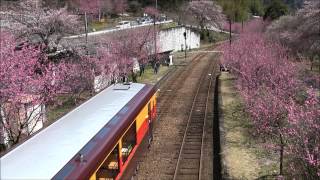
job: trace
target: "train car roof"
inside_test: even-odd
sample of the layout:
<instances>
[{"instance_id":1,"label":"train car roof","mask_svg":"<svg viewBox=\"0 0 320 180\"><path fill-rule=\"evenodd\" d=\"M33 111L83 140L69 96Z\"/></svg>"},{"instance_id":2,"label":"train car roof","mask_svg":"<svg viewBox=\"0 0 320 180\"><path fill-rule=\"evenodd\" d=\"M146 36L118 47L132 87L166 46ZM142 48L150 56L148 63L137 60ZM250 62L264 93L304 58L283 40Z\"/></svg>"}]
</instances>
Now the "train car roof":
<instances>
[{"instance_id":1,"label":"train car roof","mask_svg":"<svg viewBox=\"0 0 320 180\"><path fill-rule=\"evenodd\" d=\"M129 89L124 90L118 85L107 88L77 108L67 114L60 119L20 145L2 157L0 161L1 165L1 179L51 179L101 130L116 114L146 86L145 84L132 83Z\"/></svg>"}]
</instances>

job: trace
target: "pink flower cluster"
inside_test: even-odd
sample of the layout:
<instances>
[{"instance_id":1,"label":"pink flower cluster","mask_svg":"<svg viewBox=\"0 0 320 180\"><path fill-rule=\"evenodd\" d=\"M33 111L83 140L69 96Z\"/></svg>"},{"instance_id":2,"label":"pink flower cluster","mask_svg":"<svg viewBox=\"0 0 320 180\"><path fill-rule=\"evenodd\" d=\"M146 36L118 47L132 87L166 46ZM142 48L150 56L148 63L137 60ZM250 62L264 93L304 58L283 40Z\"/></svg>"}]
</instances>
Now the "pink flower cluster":
<instances>
[{"instance_id":1,"label":"pink flower cluster","mask_svg":"<svg viewBox=\"0 0 320 180\"><path fill-rule=\"evenodd\" d=\"M271 140L268 142L278 144L283 154L283 148L289 155L290 159L294 163L300 164L293 167L304 167L303 171L310 177L319 177L320 169L320 110L319 97L312 88L307 86L299 75L300 69L291 59L286 48L277 43L271 41L264 35L262 30L265 25L262 21L257 20L253 20L246 25L243 31L235 41L230 45L227 43L220 46L220 49L225 51L222 57L222 62L230 69L231 73L237 77L236 86L244 100L247 111L251 117L256 133L261 137Z\"/></svg>"},{"instance_id":2,"label":"pink flower cluster","mask_svg":"<svg viewBox=\"0 0 320 180\"><path fill-rule=\"evenodd\" d=\"M14 37L10 34L6 32L1 32L0 65L0 106L1 112L0 121L0 125L5 128L12 143L16 143L21 135L22 131L27 127L34 116L32 113L36 111L27 112L27 109L48 103L60 93L66 90L64 81L68 71L64 63L58 63L50 62L45 54L42 54L40 48L30 45L17 45Z\"/></svg>"},{"instance_id":3,"label":"pink flower cluster","mask_svg":"<svg viewBox=\"0 0 320 180\"><path fill-rule=\"evenodd\" d=\"M231 32L234 33L241 33L242 29L242 24L240 23L232 23L231 26ZM222 29L225 31L228 31L228 33L230 29L230 25L229 22L225 22L223 25Z\"/></svg>"}]
</instances>

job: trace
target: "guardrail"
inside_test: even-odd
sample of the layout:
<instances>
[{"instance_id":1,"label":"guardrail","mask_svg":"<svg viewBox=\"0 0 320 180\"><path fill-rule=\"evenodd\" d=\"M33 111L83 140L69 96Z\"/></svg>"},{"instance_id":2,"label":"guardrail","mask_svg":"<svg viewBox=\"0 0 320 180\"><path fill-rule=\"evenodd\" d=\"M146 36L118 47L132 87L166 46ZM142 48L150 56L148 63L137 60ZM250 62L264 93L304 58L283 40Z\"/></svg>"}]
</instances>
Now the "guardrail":
<instances>
[{"instance_id":1,"label":"guardrail","mask_svg":"<svg viewBox=\"0 0 320 180\"><path fill-rule=\"evenodd\" d=\"M125 28L116 28L108 29L100 31L92 32L88 33L88 36L92 36L104 34L118 31L130 29L141 27L153 25L154 23L146 23L148 24L143 24L132 26ZM81 35L76 35L65 37L63 38L68 39L69 39L85 37L87 35L85 34L79 34ZM157 25L162 24L172 23L174 21L172 20L168 20L166 21L156 22L155 24Z\"/></svg>"},{"instance_id":2,"label":"guardrail","mask_svg":"<svg viewBox=\"0 0 320 180\"><path fill-rule=\"evenodd\" d=\"M217 28L213 26L206 26L205 29L212 31L224 33L230 34L229 33L228 31L225 31L221 29ZM201 27L197 26L189 25L185 25L185 26L190 28L201 29ZM232 34L234 34L233 32Z\"/></svg>"}]
</instances>

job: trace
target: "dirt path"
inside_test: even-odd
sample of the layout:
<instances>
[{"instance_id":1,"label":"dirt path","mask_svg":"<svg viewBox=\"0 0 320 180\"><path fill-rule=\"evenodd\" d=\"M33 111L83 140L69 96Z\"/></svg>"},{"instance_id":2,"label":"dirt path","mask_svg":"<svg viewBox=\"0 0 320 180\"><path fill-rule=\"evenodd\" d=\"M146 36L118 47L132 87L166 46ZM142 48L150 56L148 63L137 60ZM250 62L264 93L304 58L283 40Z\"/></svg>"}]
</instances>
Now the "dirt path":
<instances>
[{"instance_id":1,"label":"dirt path","mask_svg":"<svg viewBox=\"0 0 320 180\"><path fill-rule=\"evenodd\" d=\"M271 179L266 176L274 173L277 169L276 159L277 155L268 153L264 148L261 143L254 138L250 132L251 126L247 115L243 111L243 105L237 92L234 86L234 80L230 74L223 72L220 77L220 93L222 101L220 104L221 108L222 118L220 123L223 135L222 146L222 155L224 171L224 179Z\"/></svg>"}]
</instances>

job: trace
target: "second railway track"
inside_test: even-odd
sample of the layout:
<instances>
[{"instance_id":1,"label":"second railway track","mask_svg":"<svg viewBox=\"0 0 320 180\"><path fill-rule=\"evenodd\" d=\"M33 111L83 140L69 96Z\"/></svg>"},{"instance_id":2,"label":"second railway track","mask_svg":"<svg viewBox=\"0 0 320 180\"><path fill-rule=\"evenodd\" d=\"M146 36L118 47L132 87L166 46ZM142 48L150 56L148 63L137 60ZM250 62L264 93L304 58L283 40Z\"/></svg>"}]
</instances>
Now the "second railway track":
<instances>
[{"instance_id":1,"label":"second railway track","mask_svg":"<svg viewBox=\"0 0 320 180\"><path fill-rule=\"evenodd\" d=\"M203 71L192 105L187 123L184 134L178 158L173 179L176 180L196 180L201 179L201 173L203 157L203 146L207 116L208 107L209 101L210 94L212 90L212 85L215 78L215 70L213 65L214 63L210 60L210 64L206 70L207 71Z\"/></svg>"},{"instance_id":2,"label":"second railway track","mask_svg":"<svg viewBox=\"0 0 320 180\"><path fill-rule=\"evenodd\" d=\"M167 102L171 100L175 96L175 92L174 91L179 89L183 85L182 83L188 74L189 69L191 69L197 61L204 57L205 55L203 52L202 54L198 54L195 58L192 59L189 66L180 73L177 73L177 75L172 77L170 77L170 79L174 79L174 81L172 80L168 82L167 83L166 85L167 87L164 94L160 91L160 94L161 98L159 98L158 108L159 110L158 115L158 119L161 119L161 116L168 113L170 106L167 105Z\"/></svg>"},{"instance_id":3,"label":"second railway track","mask_svg":"<svg viewBox=\"0 0 320 180\"><path fill-rule=\"evenodd\" d=\"M202 159L212 158L212 155L208 155L211 145L208 152L208 138L203 138L209 136L210 126L206 126L206 120L212 118L212 112L207 113L208 105L208 101L212 101L212 89L214 85L214 81L216 74L217 62L214 56L207 53L199 53L187 62L187 66L178 66L165 81L161 82L158 106L158 119L154 126L154 140L148 153L141 155L142 156L139 160L139 169L136 175L133 179L151 180L156 179L162 180L179 179L210 179L211 175L205 175L210 173L210 162L205 160L202 164ZM201 178L201 169L204 169L203 175ZM207 97L211 92L211 99ZM212 104L209 109L213 107L213 102L209 102Z\"/></svg>"}]
</instances>

